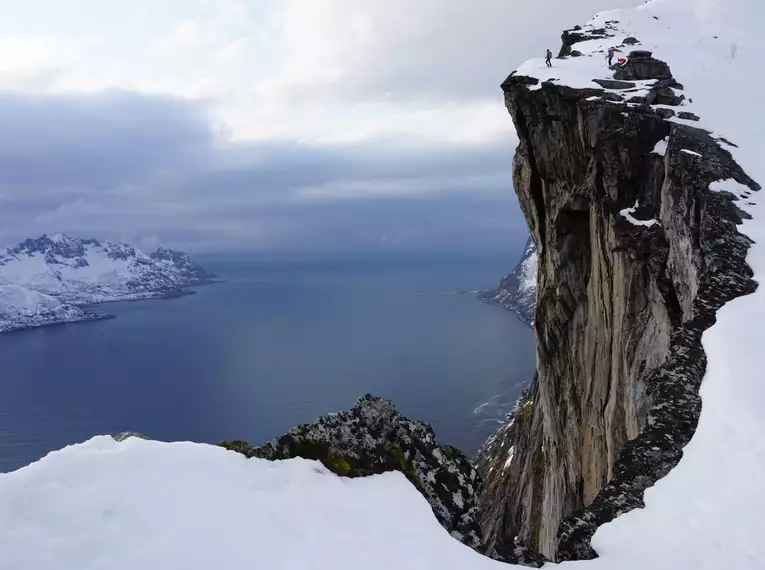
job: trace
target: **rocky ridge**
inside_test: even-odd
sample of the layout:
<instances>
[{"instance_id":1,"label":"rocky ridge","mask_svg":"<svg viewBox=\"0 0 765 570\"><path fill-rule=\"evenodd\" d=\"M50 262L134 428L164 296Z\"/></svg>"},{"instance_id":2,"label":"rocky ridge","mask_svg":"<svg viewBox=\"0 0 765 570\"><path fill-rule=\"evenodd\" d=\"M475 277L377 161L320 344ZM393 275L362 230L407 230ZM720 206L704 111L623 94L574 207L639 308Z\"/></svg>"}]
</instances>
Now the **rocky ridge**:
<instances>
[{"instance_id":1,"label":"rocky ridge","mask_svg":"<svg viewBox=\"0 0 765 570\"><path fill-rule=\"evenodd\" d=\"M427 500L440 523L454 537L479 552L486 552L477 520L479 495L482 482L478 472L461 452L453 447L439 444L431 427L425 423L408 419L397 411L391 401L366 394L349 411L321 416L314 423L297 426L284 435L261 445L253 446L243 441L226 441L222 446L250 457L278 460L299 457L321 461L332 472L345 477L359 477L391 471L401 471Z\"/></svg>"},{"instance_id":2,"label":"rocky ridge","mask_svg":"<svg viewBox=\"0 0 765 570\"><path fill-rule=\"evenodd\" d=\"M541 81L527 64L501 85L520 140L514 161L514 184L539 257L536 322L538 372L531 387L510 416L510 420L484 447L479 458L486 481L481 499L481 523L487 547L506 553L536 552L556 561L596 557L589 541L597 527L643 504L643 492L676 466L698 423L701 405L698 390L707 365L700 335L715 322L715 311L726 302L757 288L744 258L751 242L736 227L746 215L737 205L760 187L734 161L723 140L696 125L700 117L685 109L684 87L672 77L670 66L646 50L634 49L640 42L611 20L564 32L560 58L602 58L609 41L630 55L630 64L573 88L554 78Z\"/></svg>"}]
</instances>

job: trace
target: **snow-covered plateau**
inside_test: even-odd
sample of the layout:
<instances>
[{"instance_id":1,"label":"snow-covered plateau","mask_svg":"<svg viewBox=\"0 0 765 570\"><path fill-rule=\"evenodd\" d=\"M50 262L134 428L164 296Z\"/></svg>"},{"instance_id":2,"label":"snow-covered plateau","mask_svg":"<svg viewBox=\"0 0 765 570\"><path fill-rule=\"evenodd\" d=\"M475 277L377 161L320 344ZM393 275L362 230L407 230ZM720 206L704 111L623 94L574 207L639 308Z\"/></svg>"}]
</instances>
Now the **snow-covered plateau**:
<instances>
[{"instance_id":1,"label":"snow-covered plateau","mask_svg":"<svg viewBox=\"0 0 765 570\"><path fill-rule=\"evenodd\" d=\"M77 238L60 234L27 240L0 253L0 332L71 322L96 320L109 317L91 312L86 306L107 302L136 300L173 296L187 293L187 287L208 282L212 277L183 253L161 248L149 255L125 244Z\"/></svg>"}]
</instances>

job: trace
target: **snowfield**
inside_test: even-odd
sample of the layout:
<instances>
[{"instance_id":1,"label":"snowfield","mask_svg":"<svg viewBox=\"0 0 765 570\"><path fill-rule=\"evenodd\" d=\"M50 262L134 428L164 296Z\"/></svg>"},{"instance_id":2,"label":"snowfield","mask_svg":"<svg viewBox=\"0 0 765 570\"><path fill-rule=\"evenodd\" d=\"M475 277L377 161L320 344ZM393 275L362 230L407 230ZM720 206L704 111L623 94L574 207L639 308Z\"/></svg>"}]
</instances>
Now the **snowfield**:
<instances>
[{"instance_id":1,"label":"snowfield","mask_svg":"<svg viewBox=\"0 0 765 570\"><path fill-rule=\"evenodd\" d=\"M273 462L250 458L215 446L187 443L163 443L132 438L120 443L105 435L79 445L65 448L28 467L0 477L0 570L199 570L222 569L345 570L435 570L454 569L499 570L508 566L484 557L451 537L436 519L427 501L400 472L347 480L333 474L318 462L299 459Z\"/></svg>"}]
</instances>

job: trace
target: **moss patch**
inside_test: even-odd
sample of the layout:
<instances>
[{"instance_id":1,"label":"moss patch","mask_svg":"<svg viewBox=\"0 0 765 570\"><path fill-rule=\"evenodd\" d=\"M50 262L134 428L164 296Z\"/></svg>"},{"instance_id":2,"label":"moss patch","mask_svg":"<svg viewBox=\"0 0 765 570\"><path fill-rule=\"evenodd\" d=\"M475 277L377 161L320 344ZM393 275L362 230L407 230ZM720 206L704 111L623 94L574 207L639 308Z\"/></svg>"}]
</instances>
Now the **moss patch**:
<instances>
[{"instance_id":1,"label":"moss patch","mask_svg":"<svg viewBox=\"0 0 765 570\"><path fill-rule=\"evenodd\" d=\"M424 488L422 481L401 447L390 442L386 442L360 457L332 453L329 443L301 438L288 434L279 438L274 445L268 445L257 448L242 440L222 441L219 446L244 455L249 458L255 457L273 460L280 460L298 457L319 461L330 471L340 476L351 477L362 477L392 471L401 471L421 492Z\"/></svg>"}]
</instances>

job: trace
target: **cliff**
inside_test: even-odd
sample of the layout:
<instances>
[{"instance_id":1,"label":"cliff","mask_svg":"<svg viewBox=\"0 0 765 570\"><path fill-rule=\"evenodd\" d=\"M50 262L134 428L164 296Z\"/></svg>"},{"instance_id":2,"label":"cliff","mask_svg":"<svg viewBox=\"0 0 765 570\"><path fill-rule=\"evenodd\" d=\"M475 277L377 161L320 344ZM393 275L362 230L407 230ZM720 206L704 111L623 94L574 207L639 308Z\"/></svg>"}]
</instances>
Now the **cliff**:
<instances>
[{"instance_id":1,"label":"cliff","mask_svg":"<svg viewBox=\"0 0 765 570\"><path fill-rule=\"evenodd\" d=\"M701 410L699 389L707 364L701 334L715 322L715 312L730 299L753 292L757 288L745 259L751 241L736 230L747 214L739 208L759 187L731 157L732 143L702 128L679 78L673 78L669 63L641 47L631 31L605 14L586 27L564 32L560 58L549 72L534 61L524 65L501 85L520 141L513 163L513 182L538 255L537 302L535 317L538 369L533 383L507 424L488 442L479 459L486 477L481 523L487 545L511 557L534 551L556 561L596 557L590 541L597 527L643 504L643 492L676 466L695 430ZM627 67L608 70L602 59L610 44L631 57ZM659 17L645 14L644 35Z\"/></svg>"}]
</instances>

